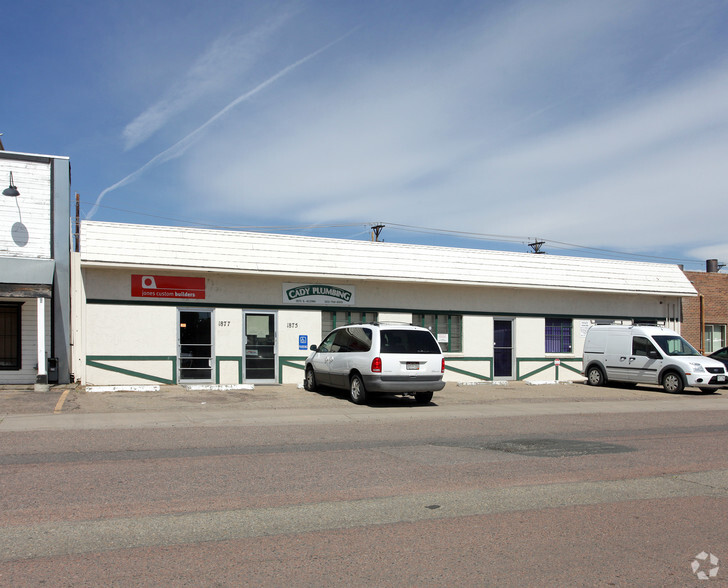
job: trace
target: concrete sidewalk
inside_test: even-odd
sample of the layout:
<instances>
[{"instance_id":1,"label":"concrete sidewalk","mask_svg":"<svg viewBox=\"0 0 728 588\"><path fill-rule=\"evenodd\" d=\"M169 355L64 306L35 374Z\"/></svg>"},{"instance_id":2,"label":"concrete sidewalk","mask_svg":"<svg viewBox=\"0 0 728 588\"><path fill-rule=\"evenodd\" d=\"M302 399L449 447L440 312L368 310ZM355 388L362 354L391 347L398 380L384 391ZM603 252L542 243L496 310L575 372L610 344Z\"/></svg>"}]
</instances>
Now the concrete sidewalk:
<instances>
[{"instance_id":1,"label":"concrete sidewalk","mask_svg":"<svg viewBox=\"0 0 728 588\"><path fill-rule=\"evenodd\" d=\"M486 417L607 412L637 412L728 409L728 393L725 389L709 395L691 391L678 395L667 394L659 387L645 386L632 389L612 387L593 388L581 383L531 385L524 382L509 382L505 384L458 385L451 382L434 397L430 405L418 406L409 398L386 396L375 398L368 406L357 406L348 401L344 392L333 391L309 392L296 385L260 385L245 389L213 389L189 390L181 386L162 386L153 391L123 390L104 392L92 392L83 387L57 387L43 393L26 390L0 390L0 431L151 427L252 425L373 420Z\"/></svg>"},{"instance_id":2,"label":"concrete sidewalk","mask_svg":"<svg viewBox=\"0 0 728 588\"><path fill-rule=\"evenodd\" d=\"M228 386L196 386L192 389L179 385L113 387L118 389L107 391L108 387L67 385L56 386L47 392L37 392L30 388L14 388L5 386L0 389L0 415L21 414L130 412L187 410L194 407L203 406L234 410L239 409L293 408L339 406L346 402L347 392L328 389L313 393L304 390L300 384L247 385L236 388ZM581 383L546 383L534 384L510 381L499 383L486 382L472 385L448 383L442 391L435 393L433 403L440 406L502 402L511 402L639 400L663 400L674 397L656 386L594 388ZM384 396L371 398L372 406L398 406L412 404L411 399L393 396ZM679 397L703 397L702 393L696 390L686 392ZM712 396L728 396L728 390L721 390Z\"/></svg>"}]
</instances>

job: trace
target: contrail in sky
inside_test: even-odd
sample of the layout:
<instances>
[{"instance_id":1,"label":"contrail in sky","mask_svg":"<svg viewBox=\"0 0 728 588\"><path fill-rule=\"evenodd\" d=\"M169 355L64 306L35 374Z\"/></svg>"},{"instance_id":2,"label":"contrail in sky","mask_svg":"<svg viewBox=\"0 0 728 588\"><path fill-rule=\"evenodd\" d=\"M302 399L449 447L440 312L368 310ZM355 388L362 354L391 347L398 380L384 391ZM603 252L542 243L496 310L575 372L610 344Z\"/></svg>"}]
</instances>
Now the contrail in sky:
<instances>
[{"instance_id":1,"label":"contrail in sky","mask_svg":"<svg viewBox=\"0 0 728 588\"><path fill-rule=\"evenodd\" d=\"M147 170L182 155L193 143L198 136L208 127L240 103L252 97L298 67L317 56L353 33L357 29L353 29L344 35L284 68L251 90L243 94L234 100L196 129L170 147L158 154L141 167L118 182L104 189L97 198L92 208L85 218L89 220L95 215L103 198L110 192L132 182Z\"/></svg>"}]
</instances>

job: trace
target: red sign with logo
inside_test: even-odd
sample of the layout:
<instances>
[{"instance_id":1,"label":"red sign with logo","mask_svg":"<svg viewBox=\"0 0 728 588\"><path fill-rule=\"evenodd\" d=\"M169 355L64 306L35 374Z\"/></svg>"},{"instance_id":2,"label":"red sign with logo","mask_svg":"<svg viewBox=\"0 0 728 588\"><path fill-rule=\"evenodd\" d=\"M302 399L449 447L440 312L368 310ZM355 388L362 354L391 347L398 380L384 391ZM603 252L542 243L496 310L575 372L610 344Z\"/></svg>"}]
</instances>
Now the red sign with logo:
<instances>
[{"instance_id":1,"label":"red sign with logo","mask_svg":"<svg viewBox=\"0 0 728 588\"><path fill-rule=\"evenodd\" d=\"M131 297L160 298L205 299L205 278L170 276L146 275L131 275Z\"/></svg>"}]
</instances>

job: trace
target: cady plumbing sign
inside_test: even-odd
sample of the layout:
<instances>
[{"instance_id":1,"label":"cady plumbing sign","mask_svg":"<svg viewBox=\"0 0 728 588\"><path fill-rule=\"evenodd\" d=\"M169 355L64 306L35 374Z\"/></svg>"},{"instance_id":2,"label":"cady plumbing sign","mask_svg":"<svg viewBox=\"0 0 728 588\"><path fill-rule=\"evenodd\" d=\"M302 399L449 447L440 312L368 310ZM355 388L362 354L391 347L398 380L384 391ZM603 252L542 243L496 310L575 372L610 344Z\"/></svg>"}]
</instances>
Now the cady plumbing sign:
<instances>
[{"instance_id":1,"label":"cady plumbing sign","mask_svg":"<svg viewBox=\"0 0 728 588\"><path fill-rule=\"evenodd\" d=\"M205 278L170 276L146 275L131 275L131 297L162 298L201 299L205 299Z\"/></svg>"},{"instance_id":2,"label":"cady plumbing sign","mask_svg":"<svg viewBox=\"0 0 728 588\"><path fill-rule=\"evenodd\" d=\"M283 283L283 302L289 304L324 305L353 305L355 297L355 287L347 285L343 286L336 286L321 284L299 284Z\"/></svg>"}]
</instances>

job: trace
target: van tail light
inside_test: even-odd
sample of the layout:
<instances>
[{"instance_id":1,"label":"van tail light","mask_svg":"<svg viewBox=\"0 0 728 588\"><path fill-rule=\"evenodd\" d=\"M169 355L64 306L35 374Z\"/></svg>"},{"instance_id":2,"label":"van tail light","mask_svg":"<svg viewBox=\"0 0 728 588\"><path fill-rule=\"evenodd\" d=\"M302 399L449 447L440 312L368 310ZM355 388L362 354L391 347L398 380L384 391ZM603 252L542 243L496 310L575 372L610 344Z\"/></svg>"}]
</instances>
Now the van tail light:
<instances>
[{"instance_id":1,"label":"van tail light","mask_svg":"<svg viewBox=\"0 0 728 588\"><path fill-rule=\"evenodd\" d=\"M381 373L382 371L382 362L380 357L375 357L372 361L371 367L371 371L374 373Z\"/></svg>"},{"instance_id":2,"label":"van tail light","mask_svg":"<svg viewBox=\"0 0 728 588\"><path fill-rule=\"evenodd\" d=\"M443 356L442 360L441 369L441 373L445 374L445 360Z\"/></svg>"}]
</instances>

